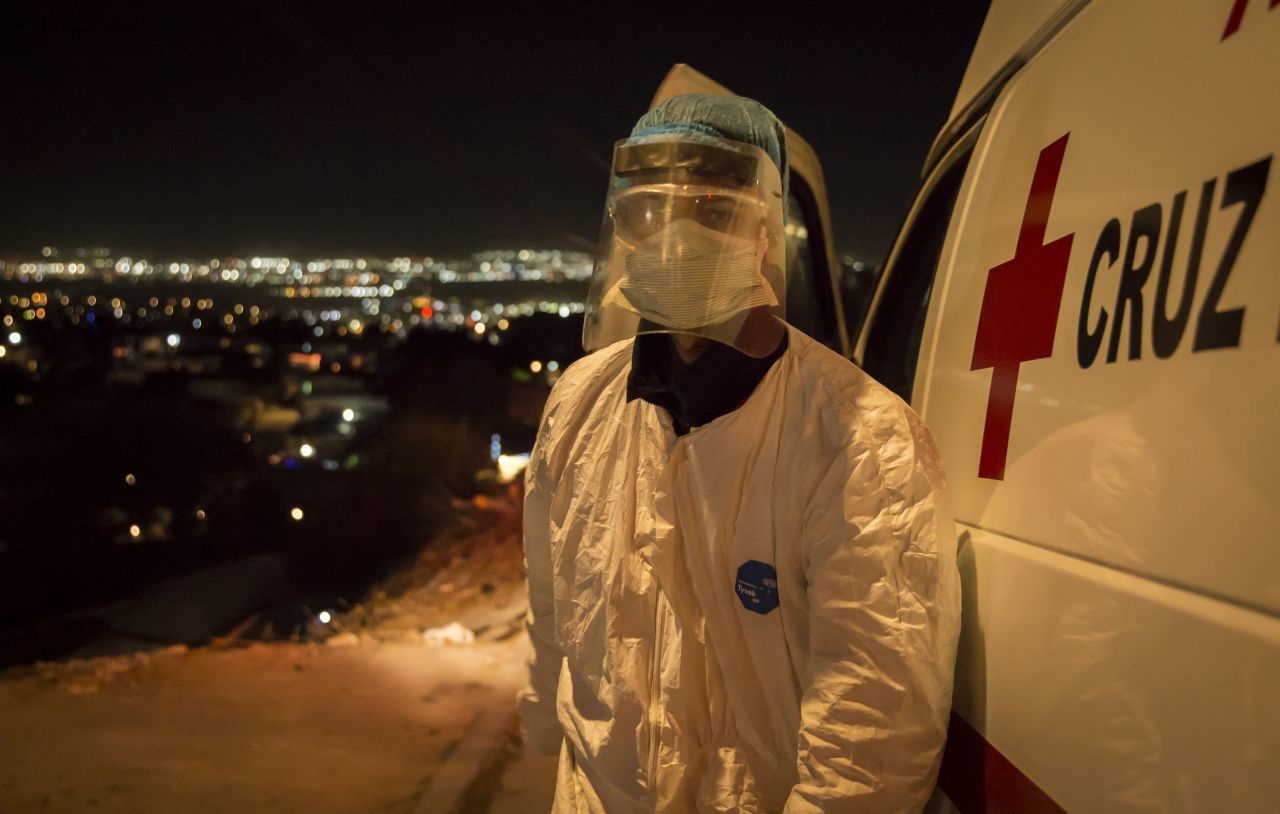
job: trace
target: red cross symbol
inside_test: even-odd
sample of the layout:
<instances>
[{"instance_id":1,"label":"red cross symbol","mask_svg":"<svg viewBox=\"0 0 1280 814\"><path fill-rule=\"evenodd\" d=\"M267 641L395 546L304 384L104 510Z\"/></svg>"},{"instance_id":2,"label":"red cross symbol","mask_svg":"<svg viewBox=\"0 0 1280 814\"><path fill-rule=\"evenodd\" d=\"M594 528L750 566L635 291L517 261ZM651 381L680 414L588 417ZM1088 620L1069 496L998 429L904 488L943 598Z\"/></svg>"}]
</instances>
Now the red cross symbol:
<instances>
[{"instance_id":1,"label":"red cross symbol","mask_svg":"<svg viewBox=\"0 0 1280 814\"><path fill-rule=\"evenodd\" d=\"M1236 32L1240 27L1244 15L1245 9L1248 4L1249 0L1234 0L1230 14L1222 35L1220 40L1225 40ZM1280 0L1270 0L1268 7L1269 10L1274 8L1280 4Z\"/></svg>"},{"instance_id":2,"label":"red cross symbol","mask_svg":"<svg viewBox=\"0 0 1280 814\"><path fill-rule=\"evenodd\" d=\"M1003 480L1019 367L1022 362L1051 357L1073 234L1045 243L1046 226L1069 135L1069 132L1040 151L1013 258L989 270L976 336L971 370L993 368L979 467L979 477Z\"/></svg>"}]
</instances>

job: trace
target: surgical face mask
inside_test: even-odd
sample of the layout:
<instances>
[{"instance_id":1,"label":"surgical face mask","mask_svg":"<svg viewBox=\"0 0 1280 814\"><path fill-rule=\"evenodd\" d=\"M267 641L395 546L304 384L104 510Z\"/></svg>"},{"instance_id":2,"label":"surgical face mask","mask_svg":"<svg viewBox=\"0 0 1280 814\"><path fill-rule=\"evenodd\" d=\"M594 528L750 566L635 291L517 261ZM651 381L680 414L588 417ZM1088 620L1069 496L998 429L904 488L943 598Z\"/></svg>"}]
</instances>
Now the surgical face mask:
<instances>
[{"instance_id":1,"label":"surgical face mask","mask_svg":"<svg viewBox=\"0 0 1280 814\"><path fill-rule=\"evenodd\" d=\"M642 240L625 259L625 273L609 300L654 322L674 330L688 330L724 322L739 313L760 305L776 305L777 301L761 274L758 241L721 232L689 219L680 219L671 222L660 231Z\"/></svg>"}]
</instances>

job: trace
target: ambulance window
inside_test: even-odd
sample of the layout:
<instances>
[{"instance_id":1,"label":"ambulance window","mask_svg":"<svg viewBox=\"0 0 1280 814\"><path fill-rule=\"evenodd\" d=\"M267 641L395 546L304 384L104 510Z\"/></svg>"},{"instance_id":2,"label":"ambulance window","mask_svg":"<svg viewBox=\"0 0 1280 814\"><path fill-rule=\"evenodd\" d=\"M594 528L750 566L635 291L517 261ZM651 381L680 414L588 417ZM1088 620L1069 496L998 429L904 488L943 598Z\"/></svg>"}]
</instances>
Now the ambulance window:
<instances>
[{"instance_id":1,"label":"ambulance window","mask_svg":"<svg viewBox=\"0 0 1280 814\"><path fill-rule=\"evenodd\" d=\"M786 217L787 262L786 277L787 296L786 309L788 322L803 332L838 352L843 353L836 324L836 314L825 254L825 240L821 230L821 222L811 189L797 173L791 176Z\"/></svg>"},{"instance_id":2,"label":"ambulance window","mask_svg":"<svg viewBox=\"0 0 1280 814\"><path fill-rule=\"evenodd\" d=\"M950 163L927 192L925 201L920 205L887 269L883 292L869 328L862 368L906 401L910 401L923 327L939 258L950 219L971 153L971 148Z\"/></svg>"}]
</instances>

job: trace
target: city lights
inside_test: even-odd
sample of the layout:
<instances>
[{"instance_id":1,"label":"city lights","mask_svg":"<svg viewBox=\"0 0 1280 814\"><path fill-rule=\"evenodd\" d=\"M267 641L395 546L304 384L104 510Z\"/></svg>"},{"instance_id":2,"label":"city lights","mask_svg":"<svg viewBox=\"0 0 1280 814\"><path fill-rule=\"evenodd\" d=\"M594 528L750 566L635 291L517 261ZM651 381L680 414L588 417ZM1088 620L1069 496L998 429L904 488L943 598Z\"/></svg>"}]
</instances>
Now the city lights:
<instances>
[{"instance_id":1,"label":"city lights","mask_svg":"<svg viewBox=\"0 0 1280 814\"><path fill-rule=\"evenodd\" d=\"M529 327L548 317L582 316L593 259L585 253L528 249L484 251L463 257L292 257L260 255L201 259L197 257L142 257L101 248L49 248L49 252L0 263L0 282L8 287L0 297L0 367L22 378L20 389L42 387L64 375L60 351L72 337L101 345L105 380L127 388L159 384L167 396L188 393L234 405L236 437L244 437L249 451L274 467L332 472L353 467L350 445L364 443L378 420L359 403L337 407L342 420L294 434L270 449L260 430L288 431L278 404L254 407L272 397L249 396L225 383L243 376L294 376L293 393L306 400L328 394L330 377L342 377L341 387L359 386L362 378L383 376L387 352L422 330L458 333L486 348L529 341ZM515 378L559 374L562 363L545 351ZM138 519L141 539L160 538L150 519ZM11 404L22 408L37 401L31 392L14 392ZM136 472L111 475L141 489ZM159 479L149 475L142 479L150 489Z\"/></svg>"}]
</instances>

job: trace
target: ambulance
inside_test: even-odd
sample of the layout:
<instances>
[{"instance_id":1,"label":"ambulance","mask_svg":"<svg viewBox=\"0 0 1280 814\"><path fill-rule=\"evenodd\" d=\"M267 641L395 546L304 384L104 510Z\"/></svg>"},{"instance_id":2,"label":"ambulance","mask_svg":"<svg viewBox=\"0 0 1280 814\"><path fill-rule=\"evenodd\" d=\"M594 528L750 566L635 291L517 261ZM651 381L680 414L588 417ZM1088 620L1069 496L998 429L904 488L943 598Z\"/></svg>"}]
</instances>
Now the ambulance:
<instances>
[{"instance_id":1,"label":"ambulance","mask_svg":"<svg viewBox=\"0 0 1280 814\"><path fill-rule=\"evenodd\" d=\"M995 0L989 10L949 118L925 161L920 189L885 265L865 321L845 319L818 157L798 135L787 134L794 170L788 307L798 326L839 350L910 403L931 428L944 458L960 539L963 623L948 746L932 810L977 812L1280 812L1280 238L1280 0ZM720 88L691 69L677 67L658 94Z\"/></svg>"}]
</instances>

